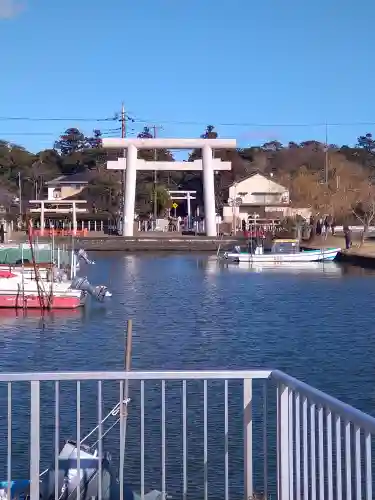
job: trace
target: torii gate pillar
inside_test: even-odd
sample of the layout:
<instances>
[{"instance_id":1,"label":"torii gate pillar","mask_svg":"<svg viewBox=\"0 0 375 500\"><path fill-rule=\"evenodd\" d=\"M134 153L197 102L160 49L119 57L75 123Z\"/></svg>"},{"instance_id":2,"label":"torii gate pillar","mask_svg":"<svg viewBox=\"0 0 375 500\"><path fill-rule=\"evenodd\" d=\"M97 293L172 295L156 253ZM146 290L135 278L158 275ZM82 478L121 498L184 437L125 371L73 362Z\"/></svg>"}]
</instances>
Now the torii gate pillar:
<instances>
[{"instance_id":1,"label":"torii gate pillar","mask_svg":"<svg viewBox=\"0 0 375 500\"><path fill-rule=\"evenodd\" d=\"M209 145L205 145L202 150L203 183L204 187L204 198L205 220L205 225L206 235L215 237L217 236L216 223L215 193L214 182L214 172L212 162L213 157L212 153L212 149Z\"/></svg>"},{"instance_id":2,"label":"torii gate pillar","mask_svg":"<svg viewBox=\"0 0 375 500\"><path fill-rule=\"evenodd\" d=\"M131 143L127 149L127 156L125 176L125 190L123 204L124 208L123 227L123 236L133 236L134 226L135 206L136 184L137 158L137 148Z\"/></svg>"},{"instance_id":3,"label":"torii gate pillar","mask_svg":"<svg viewBox=\"0 0 375 500\"><path fill-rule=\"evenodd\" d=\"M212 149L236 149L236 141L231 139L167 139L163 138L141 139L110 139L102 139L102 148L123 149L127 150L126 159L120 157L117 162L107 162L107 168L126 170L125 177L125 189L123 235L133 237L134 225L136 181L136 170L159 170L178 171L203 170L204 203L205 213L205 225L207 237L217 237L216 223L214 172L220 170L231 170L231 162L222 162L218 159L213 158ZM146 162L137 158L138 149L152 150L157 149L202 149L202 160L197 160L193 162Z\"/></svg>"}]
</instances>

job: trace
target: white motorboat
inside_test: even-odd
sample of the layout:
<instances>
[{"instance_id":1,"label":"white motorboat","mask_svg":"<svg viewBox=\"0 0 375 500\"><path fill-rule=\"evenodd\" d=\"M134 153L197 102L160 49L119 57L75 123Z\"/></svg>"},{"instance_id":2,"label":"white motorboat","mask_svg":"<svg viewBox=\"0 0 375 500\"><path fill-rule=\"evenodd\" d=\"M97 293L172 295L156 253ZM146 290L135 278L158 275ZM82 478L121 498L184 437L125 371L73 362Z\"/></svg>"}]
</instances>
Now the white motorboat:
<instances>
[{"instance_id":1,"label":"white motorboat","mask_svg":"<svg viewBox=\"0 0 375 500\"><path fill-rule=\"evenodd\" d=\"M52 280L46 280L41 278L33 279L26 277L21 273L5 271L0 271L0 308L27 309L74 309L84 305L86 301L87 296L90 295L100 302L104 301L105 297L109 297L112 295L104 285L92 286L85 277L76 277L71 280L66 280L66 275L62 276L54 276Z\"/></svg>"},{"instance_id":2,"label":"white motorboat","mask_svg":"<svg viewBox=\"0 0 375 500\"><path fill-rule=\"evenodd\" d=\"M57 261L43 262L33 263L26 259L26 260L21 259L15 263L0 263L0 271L15 273L17 274L22 273L27 278L35 280L37 275L38 279L41 279L51 281L52 277L61 272L61 261L59 258L59 251L57 251ZM71 276L75 276L77 271L80 269L80 262L81 260L88 264L95 264L95 262L89 259L87 254L82 248L77 252L71 252L70 260L70 265L64 266L64 271Z\"/></svg>"},{"instance_id":3,"label":"white motorboat","mask_svg":"<svg viewBox=\"0 0 375 500\"><path fill-rule=\"evenodd\" d=\"M226 261L238 263L241 262L261 264L267 264L272 263L276 264L289 263L319 262L326 261L334 261L341 249L342 248L329 248L301 250L299 241L295 239L275 239L269 251L265 250L262 242L250 240L246 249L244 250L237 246L232 252L224 252L223 257Z\"/></svg>"},{"instance_id":4,"label":"white motorboat","mask_svg":"<svg viewBox=\"0 0 375 500\"><path fill-rule=\"evenodd\" d=\"M11 308L15 309L20 308L27 309L31 308L44 309L74 309L83 305L87 295L83 290L73 289L70 282L48 282L42 279L34 280L27 278L20 273L5 271L0 271L0 308Z\"/></svg>"},{"instance_id":5,"label":"white motorboat","mask_svg":"<svg viewBox=\"0 0 375 500\"><path fill-rule=\"evenodd\" d=\"M0 264L0 271L4 272L8 272L18 274L22 274L26 278L33 280L37 279L36 278L35 268L37 268L37 275L39 279L49 280L49 277L53 274L56 267L54 264L46 263L36 264L36 267L31 263L23 263L19 264L10 265L6 264Z\"/></svg>"}]
</instances>

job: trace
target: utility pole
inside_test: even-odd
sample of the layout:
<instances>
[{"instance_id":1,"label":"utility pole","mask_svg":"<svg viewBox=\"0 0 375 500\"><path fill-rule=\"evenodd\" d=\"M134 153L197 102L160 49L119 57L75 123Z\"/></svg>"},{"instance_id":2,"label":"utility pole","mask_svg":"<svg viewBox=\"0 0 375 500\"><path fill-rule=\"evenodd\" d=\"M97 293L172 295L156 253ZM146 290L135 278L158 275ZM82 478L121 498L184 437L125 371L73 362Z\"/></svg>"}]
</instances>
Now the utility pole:
<instances>
[{"instance_id":1,"label":"utility pole","mask_svg":"<svg viewBox=\"0 0 375 500\"><path fill-rule=\"evenodd\" d=\"M21 172L18 172L18 179L19 197L19 217L22 225L23 214L22 201L22 189L21 176Z\"/></svg>"},{"instance_id":2,"label":"utility pole","mask_svg":"<svg viewBox=\"0 0 375 500\"><path fill-rule=\"evenodd\" d=\"M122 172L122 234L124 237L125 233L125 190L126 176L126 172L125 168ZM124 106L124 102L122 105L121 118L121 137L124 138L126 137L126 115ZM126 156L126 149L124 149L123 152L123 158L127 157Z\"/></svg>"},{"instance_id":3,"label":"utility pole","mask_svg":"<svg viewBox=\"0 0 375 500\"><path fill-rule=\"evenodd\" d=\"M157 183L158 181L157 176L157 172L158 171L154 170L154 186L153 207L154 217L155 221L156 221L158 213L157 206ZM157 136L157 131L162 129L162 127L154 125L152 127L153 133L153 137L156 138ZM157 149L154 149L154 160L156 163L157 159Z\"/></svg>"},{"instance_id":4,"label":"utility pole","mask_svg":"<svg viewBox=\"0 0 375 500\"><path fill-rule=\"evenodd\" d=\"M325 164L324 168L325 174L325 184L328 185L328 175L329 165L328 146L328 125L326 122L325 129Z\"/></svg>"}]
</instances>

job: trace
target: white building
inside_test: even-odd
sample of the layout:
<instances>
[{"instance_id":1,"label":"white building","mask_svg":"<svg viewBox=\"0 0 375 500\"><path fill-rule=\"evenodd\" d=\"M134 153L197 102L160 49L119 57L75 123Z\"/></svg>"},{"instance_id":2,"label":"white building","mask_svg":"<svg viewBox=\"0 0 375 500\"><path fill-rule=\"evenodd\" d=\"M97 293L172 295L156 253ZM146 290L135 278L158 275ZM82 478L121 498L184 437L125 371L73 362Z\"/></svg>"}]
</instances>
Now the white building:
<instances>
[{"instance_id":1,"label":"white building","mask_svg":"<svg viewBox=\"0 0 375 500\"><path fill-rule=\"evenodd\" d=\"M77 174L66 175L60 176L52 180L46 182L47 190L48 190L47 199L53 201L66 199L76 195L80 193L87 187L88 183L88 177L86 173L75 173Z\"/></svg>"},{"instance_id":2,"label":"white building","mask_svg":"<svg viewBox=\"0 0 375 500\"><path fill-rule=\"evenodd\" d=\"M59 221L67 218L71 220L71 227L73 234L77 234L77 216L88 213L88 209L86 208L87 200L81 199L74 199L73 197L81 193L88 185L88 178L87 173L80 173L60 176L52 180L45 183L47 187L47 199L37 200L29 200L30 207L29 211L37 220L39 214L39 224L41 235L43 235L45 229L49 227L50 219Z\"/></svg>"},{"instance_id":3,"label":"white building","mask_svg":"<svg viewBox=\"0 0 375 500\"><path fill-rule=\"evenodd\" d=\"M289 190L284 186L274 181L272 177L263 175L258 173L255 173L240 181L233 183L229 188L229 195L228 202L223 208L223 218L225 222L231 222L234 216L242 220L247 220L249 216L256 213L261 217L268 217L273 218L277 217L281 218L289 214L290 210L290 201Z\"/></svg>"}]
</instances>

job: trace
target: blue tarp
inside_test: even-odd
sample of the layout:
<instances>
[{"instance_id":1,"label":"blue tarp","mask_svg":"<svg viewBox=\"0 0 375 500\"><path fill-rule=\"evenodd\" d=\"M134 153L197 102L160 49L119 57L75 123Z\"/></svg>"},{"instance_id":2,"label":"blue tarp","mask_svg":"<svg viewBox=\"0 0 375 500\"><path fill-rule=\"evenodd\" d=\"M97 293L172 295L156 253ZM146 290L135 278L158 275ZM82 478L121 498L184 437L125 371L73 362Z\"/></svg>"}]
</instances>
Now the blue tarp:
<instances>
[{"instance_id":1,"label":"blue tarp","mask_svg":"<svg viewBox=\"0 0 375 500\"><path fill-rule=\"evenodd\" d=\"M20 479L22 480L12 480L10 484L10 488L12 499L14 496L18 496L21 495L19 494L24 492L26 493L30 485L30 481L28 480L24 480ZM8 482L6 481L0 481L0 489L8 490Z\"/></svg>"}]
</instances>

